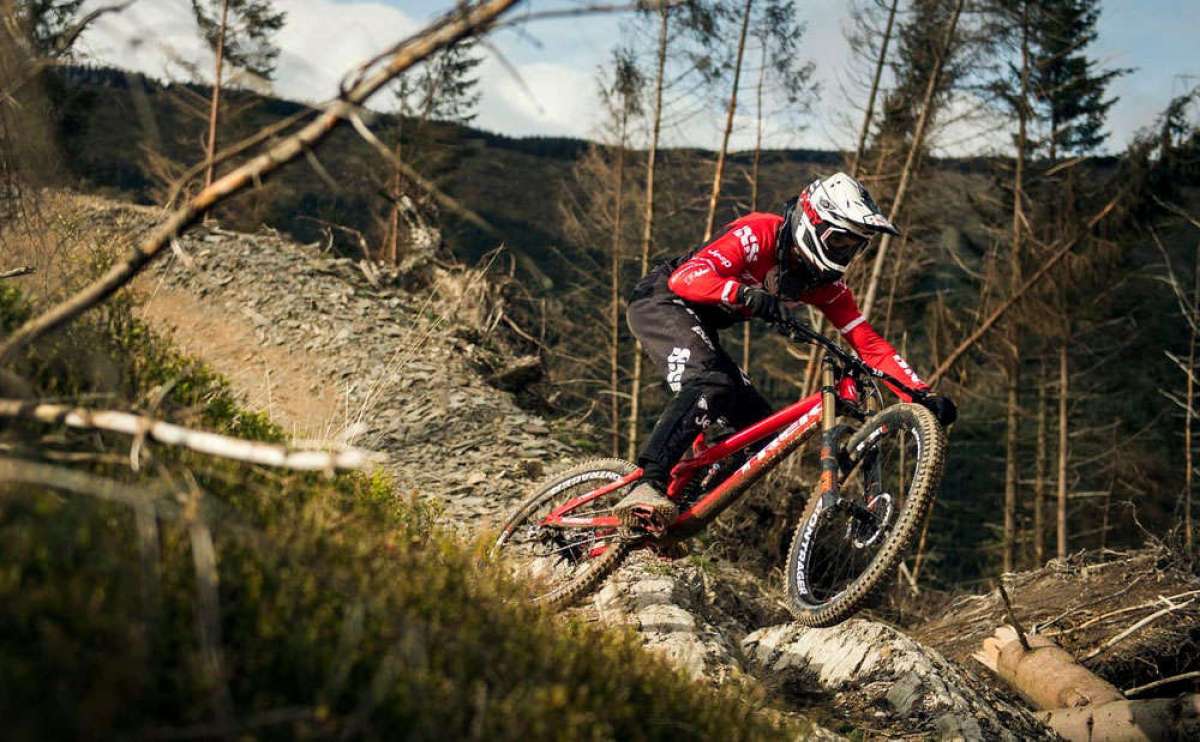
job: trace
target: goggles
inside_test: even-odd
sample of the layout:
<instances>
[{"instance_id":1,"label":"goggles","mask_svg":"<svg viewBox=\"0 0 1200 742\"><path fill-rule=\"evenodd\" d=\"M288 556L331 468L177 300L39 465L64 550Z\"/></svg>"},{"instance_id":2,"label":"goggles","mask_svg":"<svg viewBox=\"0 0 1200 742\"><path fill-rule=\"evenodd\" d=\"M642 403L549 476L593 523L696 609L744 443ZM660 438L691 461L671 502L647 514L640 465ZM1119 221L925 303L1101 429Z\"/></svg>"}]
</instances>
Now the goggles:
<instances>
[{"instance_id":1,"label":"goggles","mask_svg":"<svg viewBox=\"0 0 1200 742\"><path fill-rule=\"evenodd\" d=\"M867 245L869 238L832 225L822 225L823 229L820 233L820 240L828 258L841 265L845 265L862 249Z\"/></svg>"}]
</instances>

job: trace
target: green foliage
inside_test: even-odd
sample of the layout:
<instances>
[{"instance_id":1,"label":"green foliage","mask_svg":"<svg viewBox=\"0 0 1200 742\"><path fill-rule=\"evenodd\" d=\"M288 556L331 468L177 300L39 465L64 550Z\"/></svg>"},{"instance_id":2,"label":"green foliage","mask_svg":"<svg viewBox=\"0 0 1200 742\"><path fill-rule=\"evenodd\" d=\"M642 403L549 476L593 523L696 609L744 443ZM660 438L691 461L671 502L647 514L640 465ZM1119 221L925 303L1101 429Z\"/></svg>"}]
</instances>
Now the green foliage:
<instances>
[{"instance_id":1,"label":"green foliage","mask_svg":"<svg viewBox=\"0 0 1200 742\"><path fill-rule=\"evenodd\" d=\"M1097 38L1096 26L1100 12L1100 4L1095 0L1052 0L1032 4L1031 28L1033 47L1031 74L1033 93L1043 117L1049 122L1049 150L1058 154L1085 154L1096 150L1108 135L1102 131L1106 115L1116 98L1104 99L1110 81L1129 70L1097 71L1095 61L1087 56L1086 50Z\"/></svg>"},{"instance_id":2,"label":"green foliage","mask_svg":"<svg viewBox=\"0 0 1200 742\"><path fill-rule=\"evenodd\" d=\"M31 310L18 289L4 282L0 282L0 331L7 333L11 332L31 317Z\"/></svg>"},{"instance_id":3,"label":"green foliage","mask_svg":"<svg viewBox=\"0 0 1200 742\"><path fill-rule=\"evenodd\" d=\"M470 123L475 117L480 96L476 69L483 61L476 51L474 41L467 40L440 50L416 69L399 76L397 83L396 97L401 115L426 120L446 121L464 124Z\"/></svg>"},{"instance_id":4,"label":"green foliage","mask_svg":"<svg viewBox=\"0 0 1200 742\"><path fill-rule=\"evenodd\" d=\"M286 13L274 10L270 0L190 0L202 38L214 52L222 46L225 62L269 80L273 75L280 50L273 42L273 36L285 25Z\"/></svg>"},{"instance_id":5,"label":"green foliage","mask_svg":"<svg viewBox=\"0 0 1200 742\"><path fill-rule=\"evenodd\" d=\"M123 738L171 734L291 739L296 737L613 739L634 738L770 739L786 733L729 690L718 694L702 689L641 648L634 637L578 621L564 621L522 604L503 567L481 562L473 550L433 526L436 510L416 499L402 500L383 471L327 477L250 467L150 444L139 475L110 459L128 452L127 438L59 433L49 445L25 448L46 431L43 427L0 429L0 441L35 456L97 457L79 465L96 475L137 487L160 513L150 534L128 506L30 485L0 483L0 709L9 739ZM88 327L89 339L119 367L116 406L157 398L158 414L253 438L275 441L281 432L264 418L238 409L227 382L201 364L188 360L131 317L129 301L119 300L77 324ZM216 547L219 586L217 606L204 601L195 554L208 533ZM36 369L54 366L66 377L55 388L95 393L94 375L52 358L53 348L25 364ZM10 327L29 312L14 290L0 288L0 326ZM200 629L212 616L220 630L216 637Z\"/></svg>"}]
</instances>

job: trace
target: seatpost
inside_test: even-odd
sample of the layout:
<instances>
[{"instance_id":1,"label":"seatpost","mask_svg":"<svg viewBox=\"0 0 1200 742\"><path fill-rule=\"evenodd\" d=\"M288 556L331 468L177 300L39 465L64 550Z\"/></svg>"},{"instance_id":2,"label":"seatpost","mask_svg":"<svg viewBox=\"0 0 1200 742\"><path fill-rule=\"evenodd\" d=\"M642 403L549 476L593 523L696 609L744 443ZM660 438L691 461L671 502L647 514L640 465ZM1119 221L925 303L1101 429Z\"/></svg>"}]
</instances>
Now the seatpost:
<instances>
[{"instance_id":1,"label":"seatpost","mask_svg":"<svg viewBox=\"0 0 1200 742\"><path fill-rule=\"evenodd\" d=\"M837 412L836 407L837 403L834 360L827 354L823 361L821 392L822 416L822 439L820 455L820 469L819 492L822 499L822 507L830 507L836 503L838 488L838 461L836 448L835 427Z\"/></svg>"}]
</instances>

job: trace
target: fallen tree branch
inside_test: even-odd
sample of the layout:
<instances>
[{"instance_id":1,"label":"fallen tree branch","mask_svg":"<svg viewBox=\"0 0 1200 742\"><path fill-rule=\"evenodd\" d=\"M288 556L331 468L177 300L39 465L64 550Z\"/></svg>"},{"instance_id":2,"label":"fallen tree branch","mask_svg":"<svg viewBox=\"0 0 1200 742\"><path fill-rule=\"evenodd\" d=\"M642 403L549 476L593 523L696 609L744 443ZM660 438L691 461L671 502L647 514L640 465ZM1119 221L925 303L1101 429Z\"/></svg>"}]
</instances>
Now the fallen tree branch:
<instances>
[{"instance_id":1,"label":"fallen tree branch","mask_svg":"<svg viewBox=\"0 0 1200 742\"><path fill-rule=\"evenodd\" d=\"M1193 679L1200 679L1200 671L1191 671L1171 676L1139 686L1128 689L1124 691L1125 696L1139 695L1147 691L1170 684L1181 681Z\"/></svg>"},{"instance_id":2,"label":"fallen tree branch","mask_svg":"<svg viewBox=\"0 0 1200 742\"><path fill-rule=\"evenodd\" d=\"M18 328L0 347L0 365L19 348L68 322L106 299L137 275L180 233L214 206L310 150L327 136L365 101L403 72L439 50L486 27L520 0L486 0L477 5L461 7L437 20L424 32L407 39L391 51L382 67L373 72L371 63L356 68L355 82L315 120L255 158L223 176L167 217L126 260L114 264L112 268L81 291Z\"/></svg>"},{"instance_id":3,"label":"fallen tree branch","mask_svg":"<svg viewBox=\"0 0 1200 742\"><path fill-rule=\"evenodd\" d=\"M0 279L4 279L22 276L34 273L35 269L31 266L24 266L2 272L0 272Z\"/></svg>"},{"instance_id":4,"label":"fallen tree branch","mask_svg":"<svg viewBox=\"0 0 1200 742\"><path fill-rule=\"evenodd\" d=\"M1128 613L1151 608L1159 604L1157 600L1133 606L1128 606L1108 612L1092 618L1074 627L1057 631L1043 632L1047 636L1065 636L1088 628L1109 618ZM1193 590L1165 597L1169 601L1200 594L1200 590Z\"/></svg>"},{"instance_id":5,"label":"fallen tree branch","mask_svg":"<svg viewBox=\"0 0 1200 742\"><path fill-rule=\"evenodd\" d=\"M101 430L135 436L144 435L163 444L183 447L204 454L256 464L305 471L326 471L340 469L360 469L378 461L378 455L359 449L332 451L292 449L282 445L250 441L204 431L198 431L136 414L114 411L98 411L19 400L0 400L0 416L61 424L78 429Z\"/></svg>"},{"instance_id":6,"label":"fallen tree branch","mask_svg":"<svg viewBox=\"0 0 1200 742\"><path fill-rule=\"evenodd\" d=\"M1039 712L1037 716L1060 736L1072 742L1099 742L1103 740L1139 741L1196 739L1200 731L1200 695L1186 694L1176 698L1115 701L1100 705L1058 709Z\"/></svg>"},{"instance_id":7,"label":"fallen tree branch","mask_svg":"<svg viewBox=\"0 0 1200 742\"><path fill-rule=\"evenodd\" d=\"M1085 662L1097 656L1145 626L1161 617L1186 607L1195 601L1195 597L1184 602L1176 604L1169 601L1166 607L1141 619L1108 640L1082 658L1080 662Z\"/></svg>"}]
</instances>

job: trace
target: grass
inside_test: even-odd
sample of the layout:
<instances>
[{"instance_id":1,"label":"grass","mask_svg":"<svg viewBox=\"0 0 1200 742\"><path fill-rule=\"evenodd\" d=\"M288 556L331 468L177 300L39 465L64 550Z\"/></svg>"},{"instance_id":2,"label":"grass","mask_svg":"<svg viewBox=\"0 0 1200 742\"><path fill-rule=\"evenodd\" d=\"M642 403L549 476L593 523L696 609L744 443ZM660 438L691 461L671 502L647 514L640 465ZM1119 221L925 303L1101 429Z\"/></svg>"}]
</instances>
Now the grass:
<instances>
[{"instance_id":1,"label":"grass","mask_svg":"<svg viewBox=\"0 0 1200 742\"><path fill-rule=\"evenodd\" d=\"M0 423L0 443L11 456L48 461L139 488L159 509L149 536L132 507L37 486L0 483L0 709L9 739L239 736L246 739L311 737L566 739L775 739L798 731L756 710L757 699L702 688L642 649L633 635L554 617L519 603L519 588L469 546L439 531L421 501L399 498L385 474L301 475L213 460L185 451L150 447L136 475L126 463L129 441L118 436ZM279 440L282 432L262 415L242 410L224 378L181 354L134 319L128 299L111 303L26 356L14 367L44 395L150 409L171 420L261 440ZM7 332L30 312L28 303L10 287L0 286L0 324ZM204 539L216 547L216 602L205 592Z\"/></svg>"}]
</instances>

